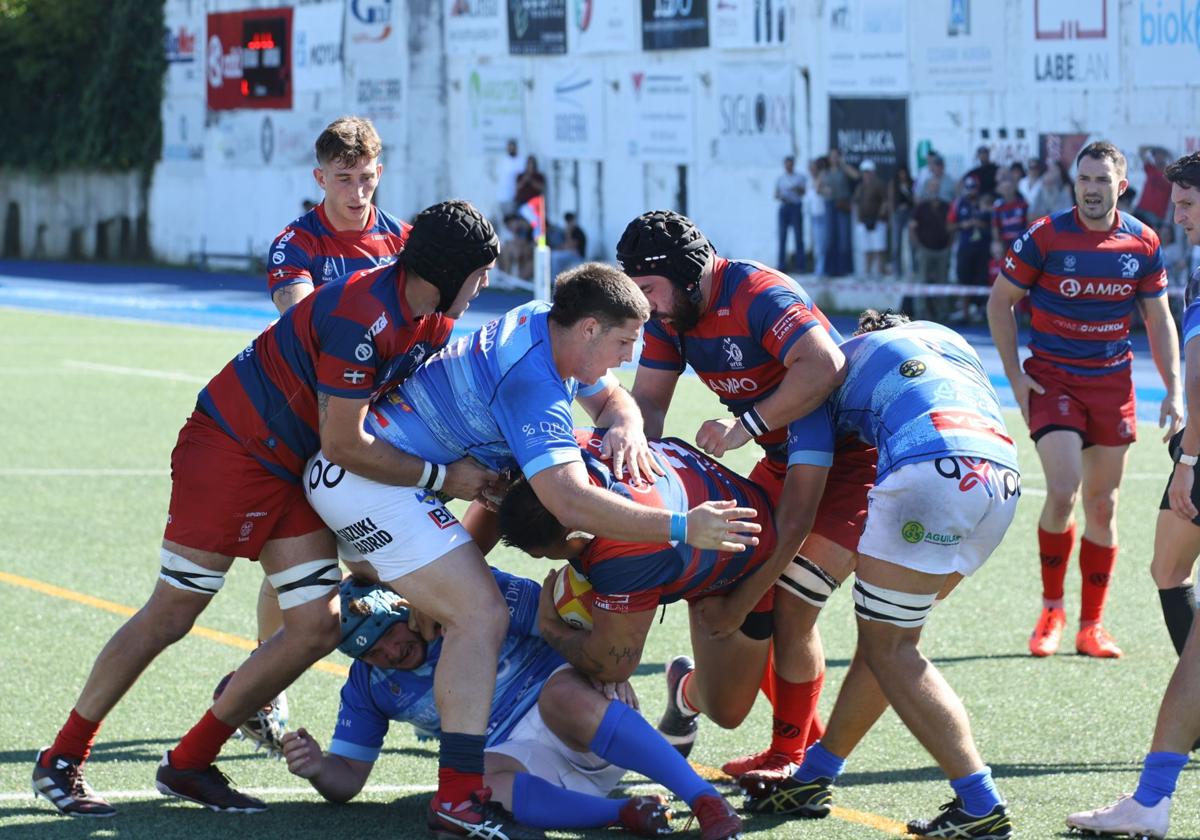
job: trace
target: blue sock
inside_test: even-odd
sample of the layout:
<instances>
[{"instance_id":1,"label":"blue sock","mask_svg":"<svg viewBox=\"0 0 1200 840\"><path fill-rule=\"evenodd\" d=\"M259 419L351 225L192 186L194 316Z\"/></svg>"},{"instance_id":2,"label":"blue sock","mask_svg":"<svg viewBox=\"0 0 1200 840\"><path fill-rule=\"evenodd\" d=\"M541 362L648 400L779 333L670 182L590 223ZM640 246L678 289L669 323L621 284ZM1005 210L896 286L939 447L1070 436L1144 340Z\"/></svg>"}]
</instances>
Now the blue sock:
<instances>
[{"instance_id":1,"label":"blue sock","mask_svg":"<svg viewBox=\"0 0 1200 840\"><path fill-rule=\"evenodd\" d=\"M707 794L719 795L714 787L696 774L685 758L636 712L619 700L612 700L589 746L592 752L613 764L642 774L665 787L690 806L696 797Z\"/></svg>"},{"instance_id":2,"label":"blue sock","mask_svg":"<svg viewBox=\"0 0 1200 840\"><path fill-rule=\"evenodd\" d=\"M802 763L793 775L798 781L809 782L821 777L836 780L844 770L846 760L833 754L823 747L820 741L816 741L806 750Z\"/></svg>"},{"instance_id":3,"label":"blue sock","mask_svg":"<svg viewBox=\"0 0 1200 840\"><path fill-rule=\"evenodd\" d=\"M990 767L985 766L981 770L964 777L950 781L950 785L963 804L962 809L969 815L977 817L986 815L997 805L1002 803L992 777Z\"/></svg>"},{"instance_id":4,"label":"blue sock","mask_svg":"<svg viewBox=\"0 0 1200 840\"><path fill-rule=\"evenodd\" d=\"M514 776L512 811L517 820L531 827L549 829L600 828L618 821L620 810L628 799L609 799L568 790L554 785L539 777L524 773L519 773Z\"/></svg>"},{"instance_id":5,"label":"blue sock","mask_svg":"<svg viewBox=\"0 0 1200 840\"><path fill-rule=\"evenodd\" d=\"M1163 798L1173 796L1179 776L1189 759L1188 755L1169 752L1151 752L1146 757L1133 798L1140 804L1147 807L1153 807Z\"/></svg>"}]
</instances>

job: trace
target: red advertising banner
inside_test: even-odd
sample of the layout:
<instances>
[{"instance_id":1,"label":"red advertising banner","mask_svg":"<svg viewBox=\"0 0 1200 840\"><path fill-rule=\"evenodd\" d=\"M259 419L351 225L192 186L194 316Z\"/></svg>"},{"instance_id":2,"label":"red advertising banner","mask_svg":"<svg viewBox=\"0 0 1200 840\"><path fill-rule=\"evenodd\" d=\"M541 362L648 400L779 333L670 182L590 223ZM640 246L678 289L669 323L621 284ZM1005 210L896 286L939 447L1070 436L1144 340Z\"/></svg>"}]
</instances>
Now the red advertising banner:
<instances>
[{"instance_id":1,"label":"red advertising banner","mask_svg":"<svg viewBox=\"0 0 1200 840\"><path fill-rule=\"evenodd\" d=\"M293 9L289 7L211 14L207 15L207 105L210 110L228 110L248 108L267 109L291 109L293 100L292 81L292 55Z\"/></svg>"}]
</instances>

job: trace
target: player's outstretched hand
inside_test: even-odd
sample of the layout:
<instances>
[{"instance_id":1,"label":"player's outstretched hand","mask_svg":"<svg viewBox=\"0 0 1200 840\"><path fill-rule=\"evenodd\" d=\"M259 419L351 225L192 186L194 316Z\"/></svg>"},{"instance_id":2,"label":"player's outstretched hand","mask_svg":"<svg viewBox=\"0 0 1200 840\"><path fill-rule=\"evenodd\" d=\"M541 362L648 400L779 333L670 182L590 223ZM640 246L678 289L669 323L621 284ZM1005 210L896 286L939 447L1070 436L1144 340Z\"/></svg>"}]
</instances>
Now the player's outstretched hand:
<instances>
[{"instance_id":1,"label":"player's outstretched hand","mask_svg":"<svg viewBox=\"0 0 1200 840\"><path fill-rule=\"evenodd\" d=\"M1045 389L1039 383L1027 374L1021 372L1013 380L1011 384L1013 394L1027 426L1030 422L1030 393L1045 394Z\"/></svg>"},{"instance_id":2,"label":"player's outstretched hand","mask_svg":"<svg viewBox=\"0 0 1200 840\"><path fill-rule=\"evenodd\" d=\"M613 425L604 435L601 445L601 457L612 461L614 476L619 480L624 479L626 469L635 481L644 478L651 483L654 475L663 475L664 471L652 457L643 428L639 425Z\"/></svg>"},{"instance_id":3,"label":"player's outstretched hand","mask_svg":"<svg viewBox=\"0 0 1200 840\"><path fill-rule=\"evenodd\" d=\"M322 760L322 751L318 743L304 728L285 733L282 738L281 744L288 771L301 778L312 779L320 772Z\"/></svg>"},{"instance_id":4,"label":"player's outstretched hand","mask_svg":"<svg viewBox=\"0 0 1200 840\"><path fill-rule=\"evenodd\" d=\"M1186 465L1176 464L1168 487L1168 498L1171 510L1177 515L1188 521L1192 521L1199 513L1192 500L1192 494L1194 483L1194 468Z\"/></svg>"},{"instance_id":5,"label":"player's outstretched hand","mask_svg":"<svg viewBox=\"0 0 1200 840\"><path fill-rule=\"evenodd\" d=\"M743 551L748 546L756 546L759 541L757 535L762 529L758 523L751 521L758 513L754 508L736 506L733 500L705 502L691 509L687 515L687 528L686 543L696 548L733 552Z\"/></svg>"},{"instance_id":6,"label":"player's outstretched hand","mask_svg":"<svg viewBox=\"0 0 1200 840\"><path fill-rule=\"evenodd\" d=\"M498 479L499 475L468 456L446 466L447 474L441 491L451 497L470 501L476 499Z\"/></svg>"},{"instance_id":7,"label":"player's outstretched hand","mask_svg":"<svg viewBox=\"0 0 1200 840\"><path fill-rule=\"evenodd\" d=\"M1166 429L1163 439L1164 443L1169 441L1179 430L1183 423L1183 405L1181 397L1168 391L1161 404L1159 426Z\"/></svg>"},{"instance_id":8,"label":"player's outstretched hand","mask_svg":"<svg viewBox=\"0 0 1200 840\"><path fill-rule=\"evenodd\" d=\"M709 638L718 639L727 637L739 630L745 620L746 614L734 604L728 595L715 595L693 602L692 607L696 612L699 625L702 631L706 632Z\"/></svg>"},{"instance_id":9,"label":"player's outstretched hand","mask_svg":"<svg viewBox=\"0 0 1200 840\"><path fill-rule=\"evenodd\" d=\"M751 436L737 419L729 418L720 418L705 421L697 432L696 441L698 446L707 454L714 457L721 457L725 452L739 448L751 440Z\"/></svg>"}]
</instances>

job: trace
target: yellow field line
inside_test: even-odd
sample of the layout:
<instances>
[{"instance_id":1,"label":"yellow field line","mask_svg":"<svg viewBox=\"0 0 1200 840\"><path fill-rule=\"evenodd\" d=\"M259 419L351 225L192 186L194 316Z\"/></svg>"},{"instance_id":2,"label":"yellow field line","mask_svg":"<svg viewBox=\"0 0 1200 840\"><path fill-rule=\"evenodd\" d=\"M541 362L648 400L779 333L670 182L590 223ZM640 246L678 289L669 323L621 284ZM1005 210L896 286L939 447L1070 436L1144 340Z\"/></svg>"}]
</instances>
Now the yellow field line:
<instances>
[{"instance_id":1,"label":"yellow field line","mask_svg":"<svg viewBox=\"0 0 1200 840\"><path fill-rule=\"evenodd\" d=\"M6 572L0 570L0 582L32 590L48 596L73 602L126 617L132 616L138 610L121 604ZM874 814L833 806L830 816L842 821L862 825L882 832L906 837L905 824ZM200 626L194 626L189 634L242 650L253 651L257 645L255 641L221 631ZM319 660L312 668L345 678L348 674L347 667ZM727 777L719 769L693 764L694 769L703 777L710 780L719 780Z\"/></svg>"},{"instance_id":2,"label":"yellow field line","mask_svg":"<svg viewBox=\"0 0 1200 840\"><path fill-rule=\"evenodd\" d=\"M0 582L6 583L35 591L45 595L77 603L125 617L135 615L137 609L78 592L6 572L0 571ZM196 625L188 634L241 650L252 651L258 646L256 641L214 629ZM348 675L348 667L319 660L312 668L344 678Z\"/></svg>"}]
</instances>

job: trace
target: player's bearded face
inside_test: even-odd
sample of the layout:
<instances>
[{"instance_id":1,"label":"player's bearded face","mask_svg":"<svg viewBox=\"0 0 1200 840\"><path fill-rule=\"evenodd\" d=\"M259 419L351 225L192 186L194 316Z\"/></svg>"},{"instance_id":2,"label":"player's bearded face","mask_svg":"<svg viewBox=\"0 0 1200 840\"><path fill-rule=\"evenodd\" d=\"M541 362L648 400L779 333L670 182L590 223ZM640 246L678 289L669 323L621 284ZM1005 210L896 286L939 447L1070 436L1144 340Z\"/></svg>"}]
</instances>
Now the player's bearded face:
<instances>
[{"instance_id":1,"label":"player's bearded face","mask_svg":"<svg viewBox=\"0 0 1200 840\"><path fill-rule=\"evenodd\" d=\"M697 325L701 315L700 306L691 302L683 291L672 283L671 288L671 308L669 312L653 312L651 318L667 318L675 330L680 333L690 331Z\"/></svg>"}]
</instances>

